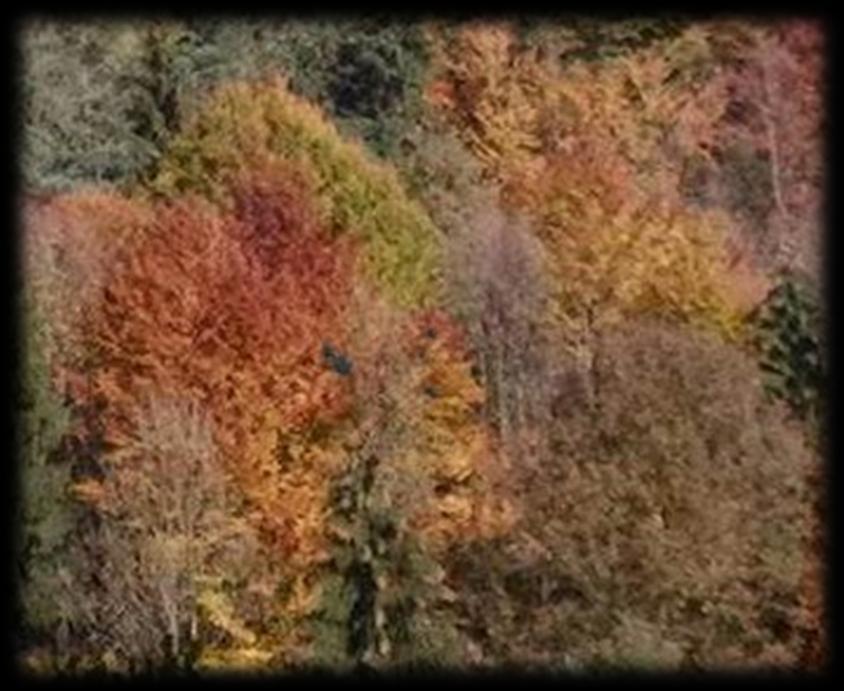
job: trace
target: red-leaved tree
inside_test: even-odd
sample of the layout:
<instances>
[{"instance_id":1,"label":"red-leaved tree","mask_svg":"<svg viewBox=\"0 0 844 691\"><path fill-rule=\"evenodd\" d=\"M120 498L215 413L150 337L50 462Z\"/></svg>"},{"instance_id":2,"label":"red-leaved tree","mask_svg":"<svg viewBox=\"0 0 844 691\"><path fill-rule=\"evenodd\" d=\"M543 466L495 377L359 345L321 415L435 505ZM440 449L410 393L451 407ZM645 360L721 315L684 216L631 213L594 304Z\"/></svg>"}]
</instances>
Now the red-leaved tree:
<instances>
[{"instance_id":1,"label":"red-leaved tree","mask_svg":"<svg viewBox=\"0 0 844 691\"><path fill-rule=\"evenodd\" d=\"M254 517L270 542L284 548L281 553L307 559L317 534L323 468L305 463L283 468L279 461L280 448L319 419L327 419L342 412L348 396L344 379L324 365L321 347L326 339L342 346L344 308L350 286L352 247L344 241L332 241L324 233L310 204L307 184L291 169L265 166L241 177L234 187L234 211L224 216L195 199L158 207L140 242L115 263L100 311L91 321L90 331L97 358L90 395L104 402L105 441L118 459L120 449L135 433L136 408L146 396L169 391L199 402L210 411L217 441L238 484L254 508Z\"/></svg>"}]
</instances>

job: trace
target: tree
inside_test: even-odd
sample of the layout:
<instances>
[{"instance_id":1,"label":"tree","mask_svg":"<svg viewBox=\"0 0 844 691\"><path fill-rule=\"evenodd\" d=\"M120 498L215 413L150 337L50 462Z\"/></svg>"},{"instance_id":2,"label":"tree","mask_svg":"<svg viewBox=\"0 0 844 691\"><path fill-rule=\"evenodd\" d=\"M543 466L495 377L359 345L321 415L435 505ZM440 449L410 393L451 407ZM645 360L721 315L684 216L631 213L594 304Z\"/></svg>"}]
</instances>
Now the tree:
<instances>
[{"instance_id":1,"label":"tree","mask_svg":"<svg viewBox=\"0 0 844 691\"><path fill-rule=\"evenodd\" d=\"M21 380L18 384L17 412L19 425L15 448L20 491L16 515L15 567L22 623L18 631L19 643L25 648L45 638L54 646L58 642L55 634L61 618L53 603L58 583L58 571L66 554L66 544L77 517L67 491L70 480L69 464L61 456L63 438L70 428L70 412L54 387L45 355L43 320L30 302L22 305L23 329Z\"/></svg>"},{"instance_id":2,"label":"tree","mask_svg":"<svg viewBox=\"0 0 844 691\"><path fill-rule=\"evenodd\" d=\"M278 450L315 423L341 414L346 405L345 382L324 366L319 352L325 338L343 343L343 317L351 276L353 249L344 239L330 241L312 207L306 182L285 167L260 170L241 179L234 191L232 213L224 216L195 200L160 206L136 247L116 263L100 311L89 325L98 361L89 395L105 401L106 442L117 452L134 434L134 409L152 390L176 390L189 399L203 404L212 416L215 438L235 479L250 500L268 539L277 543L282 554L294 553L306 563L318 548L312 536L319 528L321 473L329 471L302 458L288 467L277 459Z\"/></svg>"},{"instance_id":3,"label":"tree","mask_svg":"<svg viewBox=\"0 0 844 691\"><path fill-rule=\"evenodd\" d=\"M710 144L725 101L725 83L719 74L704 31L696 25L668 32L668 36L650 46L593 61L576 59L566 54L578 51L569 45L579 32L577 22L554 27L556 40L564 45L558 60L544 55L543 45L524 44L510 24L478 24L463 26L437 42L435 79L428 88L429 100L449 114L462 136L494 177L505 183L541 169L543 159L585 139L601 139L605 147L626 160L641 183L664 197L671 196L688 155L704 153ZM623 34L625 23L620 22L606 30Z\"/></svg>"},{"instance_id":4,"label":"tree","mask_svg":"<svg viewBox=\"0 0 844 691\"><path fill-rule=\"evenodd\" d=\"M62 667L69 649L65 635L68 619L55 605L59 569L68 564L68 543L84 514L67 491L83 465L91 461L86 452L72 443L87 412L76 407L76 397L84 388L91 357L83 325L95 310L108 264L142 221L131 205L116 203L116 196L109 193L82 192L72 198L46 199L30 196L24 201L23 226L23 255L24 278L19 308L22 319L22 372L20 409L19 467L21 474L21 592L26 644L48 641L52 648L54 666Z\"/></svg>"},{"instance_id":5,"label":"tree","mask_svg":"<svg viewBox=\"0 0 844 691\"><path fill-rule=\"evenodd\" d=\"M738 320L726 271L724 219L713 211L686 210L676 190L688 156L712 145L723 106L725 85L703 30L692 25L658 46L592 63L576 62L561 70L519 44L509 26L480 24L460 27L437 55L441 78L430 86L430 98L451 114L461 133L492 176L502 181L502 204L528 214L550 258L559 319L574 334L615 310L656 310L686 319L705 320L723 332L736 331ZM653 266L670 267L668 271L653 272Z\"/></svg>"},{"instance_id":6,"label":"tree","mask_svg":"<svg viewBox=\"0 0 844 691\"><path fill-rule=\"evenodd\" d=\"M337 117L341 124L346 124L381 156L395 156L400 140L422 114L421 87L427 61L427 52L420 27L411 25L399 25L388 22L373 21L351 26L352 32L340 25L331 53L332 67L323 78L326 82L319 99Z\"/></svg>"},{"instance_id":7,"label":"tree","mask_svg":"<svg viewBox=\"0 0 844 691\"><path fill-rule=\"evenodd\" d=\"M552 441L554 454L542 468L519 467L510 480L519 498L522 519L505 539L455 548L449 568L461 598L466 598L466 626L487 635L476 639L495 662L561 664L566 668L629 665L721 667L742 664L796 664L809 624L801 583L804 559L815 559L808 544L810 500L806 473L818 463L799 428L785 421L782 410L768 405L753 360L709 335L660 322L629 321L602 334L598 362L600 417L570 398L559 410Z\"/></svg>"},{"instance_id":8,"label":"tree","mask_svg":"<svg viewBox=\"0 0 844 691\"><path fill-rule=\"evenodd\" d=\"M729 281L723 216L686 209L638 190L630 170L617 155L605 154L606 148L587 141L553 157L545 171L506 190L512 205L533 211L536 227L550 258L554 320L561 329L560 342L577 360L591 398L593 389L597 330L626 316L648 313L708 327L731 339L742 334L740 292Z\"/></svg>"},{"instance_id":9,"label":"tree","mask_svg":"<svg viewBox=\"0 0 844 691\"><path fill-rule=\"evenodd\" d=\"M121 85L137 94L133 106L127 115L135 125L135 132L154 144L159 154L165 149L169 140L177 131L180 123L201 100L210 87L226 75L226 64L218 46L207 42L184 21L151 21L138 26L136 30L138 42L142 51L139 59L142 69L123 77Z\"/></svg>"},{"instance_id":10,"label":"tree","mask_svg":"<svg viewBox=\"0 0 844 691\"><path fill-rule=\"evenodd\" d=\"M820 210L823 170L821 150L822 126L822 30L815 22L794 20L772 24L747 26L729 22L716 24L712 31L730 88L730 101L719 126L718 144L729 163L729 148L738 146L755 156L760 173L762 189L767 190L767 206L749 221L753 224L746 232L760 263L770 269L804 269L815 275L819 274ZM727 194L733 183L726 178L722 183Z\"/></svg>"},{"instance_id":11,"label":"tree","mask_svg":"<svg viewBox=\"0 0 844 691\"><path fill-rule=\"evenodd\" d=\"M236 582L238 573L245 574L256 553L255 534L239 514L227 486L226 472L212 436L211 426L194 405L175 399L155 398L139 414L137 437L120 463L107 465L106 476L93 500L102 520L77 545L76 562L65 571L60 603L82 626L92 646L113 656L111 664L118 669L138 670L165 665L190 666L198 653L201 640L201 605L208 589L219 589L225 580ZM255 639L246 631L244 638Z\"/></svg>"},{"instance_id":12,"label":"tree","mask_svg":"<svg viewBox=\"0 0 844 691\"><path fill-rule=\"evenodd\" d=\"M244 167L280 160L294 165L312 178L317 208L334 234L347 233L361 241L364 273L402 306L429 306L438 300L440 234L420 205L407 198L395 170L370 158L359 145L345 141L317 108L292 94L280 79L259 83L232 83L213 92L205 107L186 123L180 136L174 139L150 188L152 192L172 198L186 192L198 193L226 208L231 205L230 182Z\"/></svg>"},{"instance_id":13,"label":"tree","mask_svg":"<svg viewBox=\"0 0 844 691\"><path fill-rule=\"evenodd\" d=\"M458 326L444 314L432 313L403 317L373 295L358 295L358 329L353 329L349 353L354 364L355 401L349 431L340 438L346 462L334 480L329 528L334 542L333 558L325 572L320 614L314 625L318 659L380 667L425 663L442 664L444 657L454 660L457 633L453 628L451 600L439 562L448 546L471 535L490 535L505 530L512 516L499 491L492 455L485 430L475 414L481 392L469 373L468 353Z\"/></svg>"},{"instance_id":14,"label":"tree","mask_svg":"<svg viewBox=\"0 0 844 691\"><path fill-rule=\"evenodd\" d=\"M157 135L153 137L141 124L150 111L137 108L146 95L136 84L150 77L143 59L144 49L141 32L127 22L67 23L35 18L25 24L21 37L23 63L23 174L30 188L45 191L65 191L86 183L106 183L121 184L135 180L153 163L159 153Z\"/></svg>"},{"instance_id":15,"label":"tree","mask_svg":"<svg viewBox=\"0 0 844 691\"><path fill-rule=\"evenodd\" d=\"M445 111L458 126L458 134L481 161L494 179L500 180L516 170L524 170L542 149L542 112L544 105L552 103L559 108L566 108L558 101L554 82L540 66L519 50L512 29L508 23L485 24L475 23L431 31L434 78L425 90L429 102Z\"/></svg>"},{"instance_id":16,"label":"tree","mask_svg":"<svg viewBox=\"0 0 844 691\"><path fill-rule=\"evenodd\" d=\"M823 385L825 364L819 335L822 328L817 298L808 282L795 275L784 274L753 315L753 320L757 334L757 345L761 353L761 366L766 375L768 388L774 395L787 401L797 415L822 420L823 416Z\"/></svg>"},{"instance_id":17,"label":"tree","mask_svg":"<svg viewBox=\"0 0 844 691\"><path fill-rule=\"evenodd\" d=\"M533 458L526 442L532 433L541 436L544 432L549 405L546 386L550 378L548 312L549 308L545 253L525 222L496 208L495 203L481 198L464 213L464 225L456 228L449 238L450 295L454 296L454 309L468 324L480 370L480 379L486 394L485 412L487 419L496 426L506 449L525 460ZM542 455L541 445L532 451Z\"/></svg>"}]
</instances>

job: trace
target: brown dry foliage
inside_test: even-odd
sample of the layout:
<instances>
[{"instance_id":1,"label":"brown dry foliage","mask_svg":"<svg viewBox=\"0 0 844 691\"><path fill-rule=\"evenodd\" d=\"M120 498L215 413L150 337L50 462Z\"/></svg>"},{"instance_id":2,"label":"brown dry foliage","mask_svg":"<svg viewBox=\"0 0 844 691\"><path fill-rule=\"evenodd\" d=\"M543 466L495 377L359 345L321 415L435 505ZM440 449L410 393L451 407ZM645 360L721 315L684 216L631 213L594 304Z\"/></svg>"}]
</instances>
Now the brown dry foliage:
<instances>
[{"instance_id":1,"label":"brown dry foliage","mask_svg":"<svg viewBox=\"0 0 844 691\"><path fill-rule=\"evenodd\" d=\"M611 664L698 665L709 667L755 664L796 664L809 624L799 586L807 545L811 496L805 481L807 469L817 462L803 438L763 396L755 363L742 353L712 337L657 323L629 322L601 334L597 370L597 409L585 408L572 399L559 405L552 459L541 470L525 469L514 477L524 518L509 541L457 553L452 572L465 589L474 577L482 580L461 593L466 599L467 614L485 634L488 653L499 659L573 665Z\"/></svg>"}]
</instances>

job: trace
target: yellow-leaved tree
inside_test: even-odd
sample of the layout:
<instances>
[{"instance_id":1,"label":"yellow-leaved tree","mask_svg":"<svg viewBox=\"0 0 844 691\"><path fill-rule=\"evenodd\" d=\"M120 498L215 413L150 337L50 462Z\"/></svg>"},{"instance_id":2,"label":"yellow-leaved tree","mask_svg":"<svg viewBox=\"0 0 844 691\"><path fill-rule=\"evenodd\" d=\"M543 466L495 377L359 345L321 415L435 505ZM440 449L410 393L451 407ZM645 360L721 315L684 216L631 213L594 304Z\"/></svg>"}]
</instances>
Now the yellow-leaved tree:
<instances>
[{"instance_id":1,"label":"yellow-leaved tree","mask_svg":"<svg viewBox=\"0 0 844 691\"><path fill-rule=\"evenodd\" d=\"M743 304L738 295L754 278L743 275L741 285L732 284L726 242L729 228L725 215L687 206L676 192L688 156L708 154L725 101L725 81L720 77L705 29L692 26L662 45L603 60L555 65L519 41L512 27L506 24L461 26L435 53L435 75L428 92L429 100L444 109L491 176L500 183L504 205L525 212L546 249L554 288L553 313L583 355L593 349L584 338L598 322L637 312L654 312L713 328L729 338L737 335Z\"/></svg>"},{"instance_id":2,"label":"yellow-leaved tree","mask_svg":"<svg viewBox=\"0 0 844 691\"><path fill-rule=\"evenodd\" d=\"M229 83L212 92L205 106L192 115L172 141L148 187L152 193L170 197L187 192L196 192L227 208L231 203L230 182L241 170L280 159L291 163L312 181L321 215L334 234L349 233L362 240L365 273L400 306L421 306L434 304L438 294L440 233L421 206L407 196L394 169L374 159L360 143L345 140L317 107L291 93L282 78L256 83Z\"/></svg>"}]
</instances>

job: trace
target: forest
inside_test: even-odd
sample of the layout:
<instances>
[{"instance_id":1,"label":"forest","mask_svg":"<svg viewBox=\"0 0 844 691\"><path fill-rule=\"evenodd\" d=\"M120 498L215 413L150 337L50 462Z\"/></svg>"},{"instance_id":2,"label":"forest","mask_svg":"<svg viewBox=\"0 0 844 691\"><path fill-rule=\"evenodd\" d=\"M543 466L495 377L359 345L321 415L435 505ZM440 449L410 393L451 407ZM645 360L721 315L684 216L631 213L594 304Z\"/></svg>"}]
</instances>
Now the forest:
<instances>
[{"instance_id":1,"label":"forest","mask_svg":"<svg viewBox=\"0 0 844 691\"><path fill-rule=\"evenodd\" d=\"M826 664L824 456L827 435L824 234L824 27L809 18L498 16L459 19L326 14L313 16L28 18L18 34L20 275L15 296L20 322L15 525L15 656L22 671L37 676L282 673L318 669L340 673L511 669L586 674L629 671L818 670Z\"/></svg>"}]
</instances>

